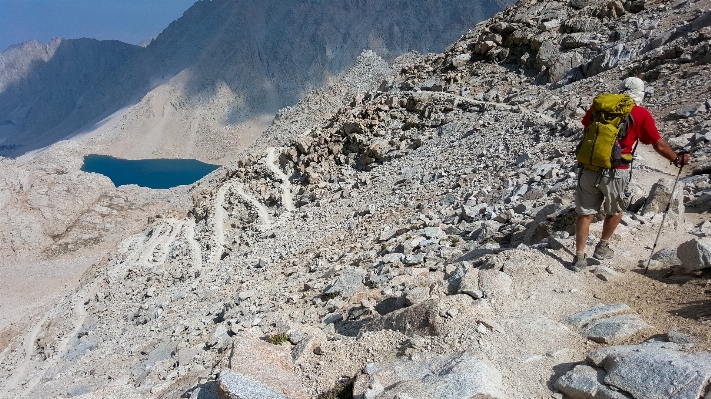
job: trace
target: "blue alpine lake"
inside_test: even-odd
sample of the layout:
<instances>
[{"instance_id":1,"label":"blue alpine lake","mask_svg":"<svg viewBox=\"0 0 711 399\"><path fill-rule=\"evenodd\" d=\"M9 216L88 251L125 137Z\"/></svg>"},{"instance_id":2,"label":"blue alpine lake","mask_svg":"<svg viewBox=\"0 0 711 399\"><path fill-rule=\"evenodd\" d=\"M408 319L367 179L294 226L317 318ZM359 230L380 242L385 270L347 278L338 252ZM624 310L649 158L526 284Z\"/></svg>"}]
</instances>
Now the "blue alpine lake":
<instances>
[{"instance_id":1,"label":"blue alpine lake","mask_svg":"<svg viewBox=\"0 0 711 399\"><path fill-rule=\"evenodd\" d=\"M84 157L84 162L81 171L98 173L109 177L115 186L134 184L154 189L165 189L183 185L190 185L220 167L219 165L207 164L194 159L158 159L130 160L115 158L110 156L90 154Z\"/></svg>"}]
</instances>

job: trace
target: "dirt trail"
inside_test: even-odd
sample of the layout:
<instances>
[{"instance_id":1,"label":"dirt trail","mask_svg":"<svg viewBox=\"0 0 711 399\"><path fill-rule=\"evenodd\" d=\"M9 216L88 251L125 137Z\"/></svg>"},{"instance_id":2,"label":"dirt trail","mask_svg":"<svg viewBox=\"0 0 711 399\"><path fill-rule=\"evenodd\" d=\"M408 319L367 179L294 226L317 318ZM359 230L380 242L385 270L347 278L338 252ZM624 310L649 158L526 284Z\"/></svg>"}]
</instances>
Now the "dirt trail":
<instances>
[{"instance_id":1,"label":"dirt trail","mask_svg":"<svg viewBox=\"0 0 711 399\"><path fill-rule=\"evenodd\" d=\"M148 240L143 246L143 248L138 257L138 262L145 266L150 267L150 260L153 254L153 251L157 245L161 242L162 238L169 226L161 223L153 229L151 236Z\"/></svg>"},{"instance_id":2,"label":"dirt trail","mask_svg":"<svg viewBox=\"0 0 711 399\"><path fill-rule=\"evenodd\" d=\"M267 209L264 205L251 195L245 192L242 185L236 185L236 192L242 197L251 203L255 208L262 222L258 227L264 230L267 230L271 228L273 223L270 217Z\"/></svg>"},{"instance_id":3,"label":"dirt trail","mask_svg":"<svg viewBox=\"0 0 711 399\"><path fill-rule=\"evenodd\" d=\"M268 153L266 161L268 167L282 183L282 203L287 211L292 212L295 210L291 189L291 184L287 175L282 172L280 168L276 164L276 157L275 153L276 149L272 147L268 148Z\"/></svg>"},{"instance_id":4,"label":"dirt trail","mask_svg":"<svg viewBox=\"0 0 711 399\"><path fill-rule=\"evenodd\" d=\"M216 262L220 260L224 246L224 228L223 224L226 213L223 205L226 193L231 189L233 183L226 183L220 187L215 200L212 225L213 223L215 246L209 258L211 262Z\"/></svg>"},{"instance_id":5,"label":"dirt trail","mask_svg":"<svg viewBox=\"0 0 711 399\"><path fill-rule=\"evenodd\" d=\"M78 336L86 318L87 313L84 304L86 300L95 294L95 283L86 289L76 293L74 297L72 309L73 321L73 329L63 337L61 339L54 354L43 362L42 367L34 373L34 377L25 385L23 396L28 396L34 388L40 384L46 372L55 366L60 359L65 356L68 351L69 344L71 340Z\"/></svg>"},{"instance_id":6,"label":"dirt trail","mask_svg":"<svg viewBox=\"0 0 711 399\"><path fill-rule=\"evenodd\" d=\"M183 226L183 234L185 238L190 246L194 264L198 268L202 268L203 263L202 254L201 248L199 244L195 239L195 223L194 219L188 219Z\"/></svg>"},{"instance_id":7,"label":"dirt trail","mask_svg":"<svg viewBox=\"0 0 711 399\"><path fill-rule=\"evenodd\" d=\"M697 342L693 350L711 350L711 270L694 276L674 274L672 268L652 269L644 275L644 267L652 253L652 249L662 218L656 217L653 222L642 225L635 229L620 225L613 240L612 246L617 255L614 259L602 262L603 265L610 267L621 273L619 277L600 286L595 293L596 297L607 303L624 302L641 315L653 328L629 339L629 343L637 343L654 336L665 334L671 330L677 329L697 337ZM633 175L634 181L646 191L661 178L675 179L679 170L656 153L650 146L640 145L637 151L643 159L638 163L647 167L637 169ZM686 208L685 223L675 229L668 224L663 227L656 249L670 248L675 249L682 243L697 237L689 232L702 221L711 219L707 215L694 213L693 209ZM681 179L690 173L690 168L681 170ZM676 190L684 190L681 182L677 185Z\"/></svg>"},{"instance_id":8,"label":"dirt trail","mask_svg":"<svg viewBox=\"0 0 711 399\"><path fill-rule=\"evenodd\" d=\"M213 218L213 228L214 240L216 244L209 259L213 262L218 262L222 255L225 242L224 220L228 216L226 211L223 206L227 192L234 188L234 192L253 205L262 223L257 225L261 230L268 230L272 228L273 222L265 205L263 204L254 197L246 192L240 183L227 182L221 186L215 199Z\"/></svg>"},{"instance_id":9,"label":"dirt trail","mask_svg":"<svg viewBox=\"0 0 711 399\"><path fill-rule=\"evenodd\" d=\"M151 261L154 265L161 264L165 262L169 254L169 250L171 245L175 240L177 236L181 231L185 221L179 220L171 219L167 221L170 226L170 232L168 235L164 235L162 240L153 248L154 254L157 249L158 255L154 257Z\"/></svg>"},{"instance_id":10,"label":"dirt trail","mask_svg":"<svg viewBox=\"0 0 711 399\"><path fill-rule=\"evenodd\" d=\"M32 361L32 357L35 353L34 347L36 339L42 331L42 327L49 317L49 311L43 315L43 316L33 327L30 331L23 336L23 355L22 360L19 365L16 366L7 382L4 388L4 392L15 392L21 388L22 388L22 379L27 375L26 372Z\"/></svg>"}]
</instances>

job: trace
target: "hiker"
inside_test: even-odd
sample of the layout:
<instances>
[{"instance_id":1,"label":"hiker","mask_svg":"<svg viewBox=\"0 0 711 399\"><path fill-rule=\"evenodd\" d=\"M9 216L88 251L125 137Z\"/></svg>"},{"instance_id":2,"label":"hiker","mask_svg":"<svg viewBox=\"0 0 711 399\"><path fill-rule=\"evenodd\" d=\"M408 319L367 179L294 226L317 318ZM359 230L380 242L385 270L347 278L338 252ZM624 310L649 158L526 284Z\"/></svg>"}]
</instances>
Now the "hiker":
<instances>
[{"instance_id":1,"label":"hiker","mask_svg":"<svg viewBox=\"0 0 711 399\"><path fill-rule=\"evenodd\" d=\"M575 195L577 217L576 226L576 252L570 269L577 272L587 266L585 250L590 224L597 213L601 211L605 215L601 237L594 250L593 257L600 260L613 258L615 252L610 248L609 241L622 218L624 212L629 204L629 195L626 191L631 177L630 165L627 163L607 169L588 165L581 161L579 156L580 167L578 184ZM620 84L620 93L628 95L635 102L628 104L631 108L626 128L627 132L626 137L619 136L619 147L621 147L621 157L626 159L631 163L637 140L645 144L651 144L655 151L679 168L688 164L691 158L689 153L676 154L660 136L652 116L649 111L641 106L645 94L643 81L635 77L628 77ZM586 129L591 123L594 117L594 106L589 109L582 122Z\"/></svg>"}]
</instances>

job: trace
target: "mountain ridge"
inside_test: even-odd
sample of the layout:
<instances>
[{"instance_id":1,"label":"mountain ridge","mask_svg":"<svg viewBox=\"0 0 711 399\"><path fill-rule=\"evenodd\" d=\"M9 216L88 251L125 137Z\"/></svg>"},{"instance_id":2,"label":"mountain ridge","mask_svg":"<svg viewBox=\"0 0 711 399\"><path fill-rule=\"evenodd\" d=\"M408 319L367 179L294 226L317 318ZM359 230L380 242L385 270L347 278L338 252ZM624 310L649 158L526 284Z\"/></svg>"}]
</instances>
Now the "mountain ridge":
<instances>
[{"instance_id":1,"label":"mountain ridge","mask_svg":"<svg viewBox=\"0 0 711 399\"><path fill-rule=\"evenodd\" d=\"M322 85L329 77L345 71L364 49L372 49L388 60L410 50L426 52L439 50L462 34L471 24L500 10L498 3L488 0L482 2L448 1L445 8L441 1L395 2L380 3L373 1L354 3L343 1L316 3L297 1L256 3L227 0L197 2L144 48L126 45L134 54L124 66L121 60L110 61L112 50L96 51L94 60L84 59L82 63L115 64L113 72L94 68L92 73L100 73L103 85L92 87L75 78L47 71L48 80L42 80L41 89L31 85L26 99L19 89L0 93L0 119L11 122L0 129L0 145L15 146L14 150L0 152L3 156L15 156L81 132L103 132L101 124L93 125L117 111L134 106L154 90L159 90L154 94L185 106L175 110L184 121L165 131L156 132L150 148L127 147L107 155L132 157L193 156L206 161L225 160L232 152L208 155L210 144L200 142L203 137L209 143L219 138L243 135L242 144L230 142L242 148L269 125L268 117L283 107L294 103L306 92ZM125 143L139 142L145 125L160 126L157 120L122 127ZM52 89L54 96L30 106L30 98L43 98L42 92L51 82L64 79L75 84ZM184 127L204 113L210 121L205 129ZM219 97L226 88L227 98L203 107L203 99ZM17 109L28 109L50 116L43 119L21 113ZM82 42L63 40L64 46L74 46L74 52L67 50L71 58ZM78 108L82 99L96 106L88 110ZM184 142L191 143L186 152ZM153 110L160 115L164 110Z\"/></svg>"}]
</instances>

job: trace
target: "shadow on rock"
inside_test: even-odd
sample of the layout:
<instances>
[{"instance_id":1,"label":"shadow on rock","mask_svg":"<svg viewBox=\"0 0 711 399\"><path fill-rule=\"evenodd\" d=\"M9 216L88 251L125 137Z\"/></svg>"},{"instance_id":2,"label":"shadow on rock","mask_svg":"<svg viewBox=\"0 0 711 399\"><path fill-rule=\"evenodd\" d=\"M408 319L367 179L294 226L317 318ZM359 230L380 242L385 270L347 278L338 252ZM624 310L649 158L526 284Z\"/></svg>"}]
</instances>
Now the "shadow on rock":
<instances>
[{"instance_id":1,"label":"shadow on rock","mask_svg":"<svg viewBox=\"0 0 711 399\"><path fill-rule=\"evenodd\" d=\"M557 365L553 367L553 374L550 379L546 383L547 387L554 392L558 390L555 387L555 382L561 377L573 369L577 365L582 363L574 363L570 362L568 363L562 363Z\"/></svg>"},{"instance_id":2,"label":"shadow on rock","mask_svg":"<svg viewBox=\"0 0 711 399\"><path fill-rule=\"evenodd\" d=\"M179 397L181 398L202 399L220 399L217 391L218 385L216 381L208 381L202 384L198 384L183 392L182 390L174 389L170 389L158 396L158 399L167 399Z\"/></svg>"},{"instance_id":3,"label":"shadow on rock","mask_svg":"<svg viewBox=\"0 0 711 399\"><path fill-rule=\"evenodd\" d=\"M366 325L374 319L368 318L366 319L352 321L338 322L334 323L335 331L339 334L345 336L353 337L357 337L362 327Z\"/></svg>"},{"instance_id":4,"label":"shadow on rock","mask_svg":"<svg viewBox=\"0 0 711 399\"><path fill-rule=\"evenodd\" d=\"M406 305L404 299L400 297L390 297L392 298L387 298L382 301L375 306L375 310L382 316L386 315L394 311L404 308Z\"/></svg>"},{"instance_id":5,"label":"shadow on rock","mask_svg":"<svg viewBox=\"0 0 711 399\"><path fill-rule=\"evenodd\" d=\"M572 257L575 255L567 248L563 248L570 256L569 260L565 260L556 254L551 251L547 248L539 248L539 251L545 255L553 259L559 263L564 267L566 267L572 263Z\"/></svg>"}]
</instances>

